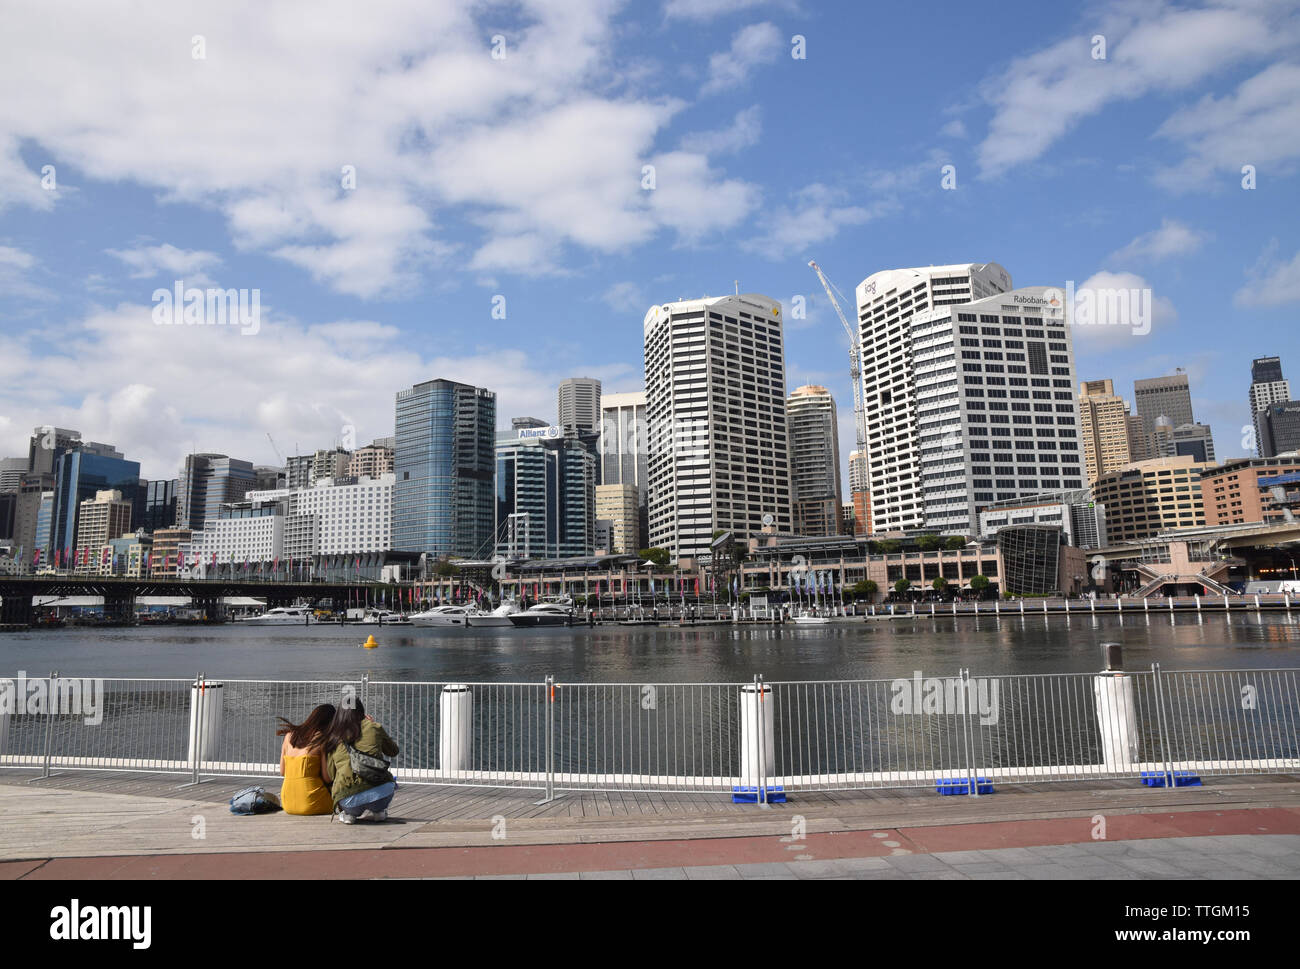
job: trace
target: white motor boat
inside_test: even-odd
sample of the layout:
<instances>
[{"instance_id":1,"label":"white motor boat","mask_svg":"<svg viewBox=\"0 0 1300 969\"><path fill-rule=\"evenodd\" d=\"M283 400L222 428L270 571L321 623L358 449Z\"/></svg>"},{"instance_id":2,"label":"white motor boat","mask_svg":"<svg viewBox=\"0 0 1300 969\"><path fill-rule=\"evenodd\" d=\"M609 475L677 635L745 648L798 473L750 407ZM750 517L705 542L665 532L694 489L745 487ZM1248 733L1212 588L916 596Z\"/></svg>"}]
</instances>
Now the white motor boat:
<instances>
[{"instance_id":1,"label":"white motor boat","mask_svg":"<svg viewBox=\"0 0 1300 969\"><path fill-rule=\"evenodd\" d=\"M382 609L369 609L361 620L361 624L394 625L412 625L411 620L399 613Z\"/></svg>"},{"instance_id":2,"label":"white motor boat","mask_svg":"<svg viewBox=\"0 0 1300 969\"><path fill-rule=\"evenodd\" d=\"M310 608L303 607L277 607L257 616L241 617L235 621L249 625L283 626L288 625L308 625L318 621Z\"/></svg>"},{"instance_id":3,"label":"white motor boat","mask_svg":"<svg viewBox=\"0 0 1300 969\"><path fill-rule=\"evenodd\" d=\"M509 599L490 612L484 612L480 610L471 610L468 616L468 625L472 627L498 627L514 625L510 617L520 611L517 601Z\"/></svg>"},{"instance_id":4,"label":"white motor boat","mask_svg":"<svg viewBox=\"0 0 1300 969\"><path fill-rule=\"evenodd\" d=\"M828 624L831 620L826 617L811 615L801 615L793 617L793 623L804 625L811 625Z\"/></svg>"},{"instance_id":5,"label":"white motor boat","mask_svg":"<svg viewBox=\"0 0 1300 969\"><path fill-rule=\"evenodd\" d=\"M509 620L513 625L521 627L554 626L571 624L573 617L573 611L571 605L558 602L542 602L508 616Z\"/></svg>"},{"instance_id":6,"label":"white motor boat","mask_svg":"<svg viewBox=\"0 0 1300 969\"><path fill-rule=\"evenodd\" d=\"M411 624L422 626L445 627L465 627L469 625L469 618L472 611L470 607L457 605L441 605L422 612L413 614L408 617Z\"/></svg>"}]
</instances>

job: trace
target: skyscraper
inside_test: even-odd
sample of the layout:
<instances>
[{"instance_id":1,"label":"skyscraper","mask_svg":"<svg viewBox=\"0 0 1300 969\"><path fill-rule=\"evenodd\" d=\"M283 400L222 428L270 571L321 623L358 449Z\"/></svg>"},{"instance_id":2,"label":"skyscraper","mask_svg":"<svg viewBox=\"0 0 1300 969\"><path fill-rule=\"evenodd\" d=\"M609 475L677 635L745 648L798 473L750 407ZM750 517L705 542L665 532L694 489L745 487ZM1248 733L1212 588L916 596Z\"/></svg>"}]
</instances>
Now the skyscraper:
<instances>
[{"instance_id":1,"label":"skyscraper","mask_svg":"<svg viewBox=\"0 0 1300 969\"><path fill-rule=\"evenodd\" d=\"M103 552L110 540L120 538L130 532L132 513L131 502L124 500L122 492L114 490L97 491L94 497L81 502L78 511L77 538L77 550L82 552L80 570L84 573L96 574L111 570L105 568Z\"/></svg>"},{"instance_id":2,"label":"skyscraper","mask_svg":"<svg viewBox=\"0 0 1300 969\"><path fill-rule=\"evenodd\" d=\"M1047 492L1082 488L1085 483L1075 390L1076 378L1070 328L1060 289L1028 286L969 302L916 312L909 326L914 347L915 431L921 467L915 484L925 528L960 535L979 534L978 509L994 502ZM872 473L873 490L879 477Z\"/></svg>"},{"instance_id":3,"label":"skyscraper","mask_svg":"<svg viewBox=\"0 0 1300 969\"><path fill-rule=\"evenodd\" d=\"M565 379L560 383L557 396L558 424L566 430L578 430L590 432L600 431L601 395L601 381L591 378L579 377Z\"/></svg>"},{"instance_id":4,"label":"skyscraper","mask_svg":"<svg viewBox=\"0 0 1300 969\"><path fill-rule=\"evenodd\" d=\"M793 390L785 402L789 440L793 527L796 534L809 537L832 536L840 533L842 514L842 490L840 480L836 405L829 391L823 386L807 385Z\"/></svg>"},{"instance_id":5,"label":"skyscraper","mask_svg":"<svg viewBox=\"0 0 1300 969\"><path fill-rule=\"evenodd\" d=\"M490 390L437 378L396 394L396 428L394 458L393 550L479 559L491 556L494 542L495 495L494 491L496 396Z\"/></svg>"},{"instance_id":6,"label":"skyscraper","mask_svg":"<svg viewBox=\"0 0 1300 969\"><path fill-rule=\"evenodd\" d=\"M635 489L636 513L634 521L622 521L623 497L606 502L606 511L619 514L617 518L609 518L613 526L615 543L634 543L633 553L643 546L648 537L648 454L645 391L602 395L599 449L601 487L623 486ZM599 514L599 518L606 519L606 514Z\"/></svg>"},{"instance_id":7,"label":"skyscraper","mask_svg":"<svg viewBox=\"0 0 1300 969\"><path fill-rule=\"evenodd\" d=\"M860 536L871 533L870 496L865 453L854 451L849 454L849 475L851 502L853 507L853 534Z\"/></svg>"},{"instance_id":8,"label":"skyscraper","mask_svg":"<svg viewBox=\"0 0 1300 969\"><path fill-rule=\"evenodd\" d=\"M989 263L880 271L866 278L856 289L862 358L863 403L867 438L867 469L870 492L870 529L876 533L925 526L919 428L917 422L917 369L913 365L915 351L912 319L916 313L983 299L1011 289L1011 277L1001 265ZM953 374L960 368L951 361L945 367Z\"/></svg>"},{"instance_id":9,"label":"skyscraper","mask_svg":"<svg viewBox=\"0 0 1300 969\"><path fill-rule=\"evenodd\" d=\"M1112 379L1083 381L1079 386L1078 400L1086 474L1089 484L1101 474L1145 458L1147 449L1139 415L1129 415L1127 403L1120 396L1115 394Z\"/></svg>"},{"instance_id":10,"label":"skyscraper","mask_svg":"<svg viewBox=\"0 0 1300 969\"><path fill-rule=\"evenodd\" d=\"M55 466L55 488L50 537L51 551L69 554L80 547L77 534L80 506L83 501L94 498L99 491L117 491L132 508L144 509L144 498L141 492L139 463L99 453L88 453L79 448L60 454Z\"/></svg>"},{"instance_id":11,"label":"skyscraper","mask_svg":"<svg viewBox=\"0 0 1300 969\"><path fill-rule=\"evenodd\" d=\"M257 489L257 476L251 462L231 458L225 454L203 453L187 455L177 481L176 504L176 522L179 527L197 531L201 530L208 519L217 519L222 503L242 501L248 492Z\"/></svg>"},{"instance_id":12,"label":"skyscraper","mask_svg":"<svg viewBox=\"0 0 1300 969\"><path fill-rule=\"evenodd\" d=\"M1300 450L1300 401L1293 400L1268 404L1257 416L1261 434L1260 441L1263 457L1271 457Z\"/></svg>"},{"instance_id":13,"label":"skyscraper","mask_svg":"<svg viewBox=\"0 0 1300 969\"><path fill-rule=\"evenodd\" d=\"M496 552L510 558L564 558L591 555L595 547L595 521L596 459L592 451L578 440L577 430L566 431L556 425L543 428L522 427L498 433L496 447Z\"/></svg>"},{"instance_id":14,"label":"skyscraper","mask_svg":"<svg viewBox=\"0 0 1300 969\"><path fill-rule=\"evenodd\" d=\"M1279 357L1265 357L1252 360L1252 380L1249 390L1249 409L1255 432L1257 457L1273 456L1265 453L1264 432L1260 418L1261 412L1271 404L1285 402L1291 399L1289 381L1284 378Z\"/></svg>"},{"instance_id":15,"label":"skyscraper","mask_svg":"<svg viewBox=\"0 0 1300 969\"><path fill-rule=\"evenodd\" d=\"M1156 420L1162 416L1168 417L1174 428L1194 422L1193 410L1188 378L1185 373L1179 372L1170 376L1135 380L1135 406L1143 421L1144 432L1154 434Z\"/></svg>"},{"instance_id":16,"label":"skyscraper","mask_svg":"<svg viewBox=\"0 0 1300 969\"><path fill-rule=\"evenodd\" d=\"M715 531L730 532L739 541L760 532L767 519L778 532L790 533L792 524L781 307L776 301L755 293L666 303L650 307L643 320L648 436L649 545L666 549L675 557L710 555Z\"/></svg>"}]
</instances>

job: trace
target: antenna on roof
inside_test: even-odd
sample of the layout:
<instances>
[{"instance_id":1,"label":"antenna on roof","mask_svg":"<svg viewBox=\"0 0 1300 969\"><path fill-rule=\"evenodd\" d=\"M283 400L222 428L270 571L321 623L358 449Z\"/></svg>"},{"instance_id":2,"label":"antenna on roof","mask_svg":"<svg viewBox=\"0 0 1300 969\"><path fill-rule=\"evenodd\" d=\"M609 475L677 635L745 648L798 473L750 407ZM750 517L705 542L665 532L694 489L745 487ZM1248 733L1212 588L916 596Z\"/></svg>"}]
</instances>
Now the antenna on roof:
<instances>
[{"instance_id":1,"label":"antenna on roof","mask_svg":"<svg viewBox=\"0 0 1300 969\"><path fill-rule=\"evenodd\" d=\"M739 287L738 280L736 280L735 282L734 280L735 286L735 295L739 296Z\"/></svg>"}]
</instances>

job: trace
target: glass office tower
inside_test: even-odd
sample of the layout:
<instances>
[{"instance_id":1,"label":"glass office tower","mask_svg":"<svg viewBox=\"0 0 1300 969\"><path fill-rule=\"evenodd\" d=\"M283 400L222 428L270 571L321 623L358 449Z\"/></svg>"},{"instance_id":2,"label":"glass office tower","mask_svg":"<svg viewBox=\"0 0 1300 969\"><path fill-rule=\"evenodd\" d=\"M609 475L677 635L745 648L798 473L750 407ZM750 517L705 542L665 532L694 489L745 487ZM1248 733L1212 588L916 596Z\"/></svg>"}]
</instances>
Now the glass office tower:
<instances>
[{"instance_id":1,"label":"glass office tower","mask_svg":"<svg viewBox=\"0 0 1300 969\"><path fill-rule=\"evenodd\" d=\"M492 391L438 378L396 394L396 437L394 457L393 550L482 559L492 555L495 509L494 493L496 398Z\"/></svg>"}]
</instances>

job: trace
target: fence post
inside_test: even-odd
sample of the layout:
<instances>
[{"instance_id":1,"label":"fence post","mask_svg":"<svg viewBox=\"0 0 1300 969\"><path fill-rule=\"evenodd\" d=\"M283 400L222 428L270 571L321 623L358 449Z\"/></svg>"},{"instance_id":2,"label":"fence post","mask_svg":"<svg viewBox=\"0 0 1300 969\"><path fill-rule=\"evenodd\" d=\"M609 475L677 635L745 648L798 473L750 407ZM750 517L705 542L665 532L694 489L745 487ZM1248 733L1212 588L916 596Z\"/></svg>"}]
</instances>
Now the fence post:
<instances>
[{"instance_id":1,"label":"fence post","mask_svg":"<svg viewBox=\"0 0 1300 969\"><path fill-rule=\"evenodd\" d=\"M1152 663L1152 669L1155 686L1157 709L1157 729L1160 737L1162 762L1164 766L1166 786L1172 788L1174 784L1174 778L1169 753L1169 747L1163 693L1163 681L1161 669L1159 663Z\"/></svg>"},{"instance_id":2,"label":"fence post","mask_svg":"<svg viewBox=\"0 0 1300 969\"><path fill-rule=\"evenodd\" d=\"M370 679L370 674L367 672L362 675L361 682L361 700L363 708L368 701L368 687Z\"/></svg>"},{"instance_id":3,"label":"fence post","mask_svg":"<svg viewBox=\"0 0 1300 969\"><path fill-rule=\"evenodd\" d=\"M755 674L755 682L757 693L757 698L755 711L757 724L756 726L758 743L757 760L758 783L757 792L757 803L767 804L766 791L767 766L765 757L766 749L766 740L765 731L767 711L764 705L766 688L761 674Z\"/></svg>"},{"instance_id":4,"label":"fence post","mask_svg":"<svg viewBox=\"0 0 1300 969\"><path fill-rule=\"evenodd\" d=\"M192 784L199 784L199 766L202 755L203 739L202 734L205 721L205 674L200 672L195 681L195 688L192 692L192 698L194 720L191 728L190 751L192 766Z\"/></svg>"},{"instance_id":5,"label":"fence post","mask_svg":"<svg viewBox=\"0 0 1300 969\"><path fill-rule=\"evenodd\" d=\"M971 723L971 715L978 715L978 707L972 712L970 673L969 668L962 668L960 674L964 710L962 718L963 728L963 741L967 772L968 792L975 797L979 796L978 772L975 765L974 748L974 733Z\"/></svg>"},{"instance_id":6,"label":"fence post","mask_svg":"<svg viewBox=\"0 0 1300 969\"><path fill-rule=\"evenodd\" d=\"M42 778L48 778L50 774L52 743L52 732L54 717L54 699L56 695L57 680L60 675L59 671L55 670L50 673L49 690L47 696L47 712L46 720L47 728L45 734Z\"/></svg>"},{"instance_id":7,"label":"fence post","mask_svg":"<svg viewBox=\"0 0 1300 969\"><path fill-rule=\"evenodd\" d=\"M548 675L545 680L545 774L545 801L554 800L554 756L553 733L554 722L553 707L555 696L554 675Z\"/></svg>"}]
</instances>

